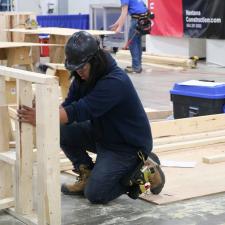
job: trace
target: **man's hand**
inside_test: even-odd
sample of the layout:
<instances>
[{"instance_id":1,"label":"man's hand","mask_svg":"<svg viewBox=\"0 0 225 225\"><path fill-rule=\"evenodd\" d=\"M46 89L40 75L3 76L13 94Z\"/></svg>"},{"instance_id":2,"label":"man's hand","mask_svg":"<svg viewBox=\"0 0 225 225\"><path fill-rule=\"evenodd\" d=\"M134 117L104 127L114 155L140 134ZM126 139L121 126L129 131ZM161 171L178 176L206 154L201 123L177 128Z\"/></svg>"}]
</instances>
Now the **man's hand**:
<instances>
[{"instance_id":1,"label":"man's hand","mask_svg":"<svg viewBox=\"0 0 225 225\"><path fill-rule=\"evenodd\" d=\"M18 121L21 122L29 123L30 124L34 126L36 126L36 110L35 108L31 108L27 106L23 106L25 105L21 106L21 108L17 110Z\"/></svg>"},{"instance_id":2,"label":"man's hand","mask_svg":"<svg viewBox=\"0 0 225 225\"><path fill-rule=\"evenodd\" d=\"M68 119L67 114L63 107L61 106L60 105L59 112L60 118L60 122L61 124L65 124L68 123Z\"/></svg>"},{"instance_id":3,"label":"man's hand","mask_svg":"<svg viewBox=\"0 0 225 225\"><path fill-rule=\"evenodd\" d=\"M20 122L28 123L34 126L36 126L36 110L33 106L33 108L26 106L22 105L20 109L17 110L17 115L19 123ZM59 111L60 115L60 123L62 123L63 124L68 122L68 118L66 112L63 107L60 107Z\"/></svg>"},{"instance_id":4,"label":"man's hand","mask_svg":"<svg viewBox=\"0 0 225 225\"><path fill-rule=\"evenodd\" d=\"M126 20L126 19L128 12L128 5L123 5L121 9L121 12L120 16L116 22L110 26L110 28L111 30L116 32L117 33L121 32L122 28L123 27Z\"/></svg>"},{"instance_id":5,"label":"man's hand","mask_svg":"<svg viewBox=\"0 0 225 225\"><path fill-rule=\"evenodd\" d=\"M113 32L114 30L116 34L117 33L121 32L122 27L118 25L120 24L119 23L115 23L111 25L110 24L110 28Z\"/></svg>"}]
</instances>

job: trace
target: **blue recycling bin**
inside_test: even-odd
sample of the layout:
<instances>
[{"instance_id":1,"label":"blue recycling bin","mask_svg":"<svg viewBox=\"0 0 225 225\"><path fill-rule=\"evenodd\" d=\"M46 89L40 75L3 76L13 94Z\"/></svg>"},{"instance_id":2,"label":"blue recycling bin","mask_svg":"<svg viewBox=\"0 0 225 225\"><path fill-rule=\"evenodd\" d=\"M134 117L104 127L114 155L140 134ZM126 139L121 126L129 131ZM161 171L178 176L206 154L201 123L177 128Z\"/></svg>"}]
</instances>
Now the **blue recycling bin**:
<instances>
[{"instance_id":1,"label":"blue recycling bin","mask_svg":"<svg viewBox=\"0 0 225 225\"><path fill-rule=\"evenodd\" d=\"M173 103L173 107L174 117L176 119L189 117L200 116L223 113L225 112L225 83L220 83L209 81L205 81L192 80L188 81L179 83L175 83L172 90L170 90L170 96Z\"/></svg>"}]
</instances>

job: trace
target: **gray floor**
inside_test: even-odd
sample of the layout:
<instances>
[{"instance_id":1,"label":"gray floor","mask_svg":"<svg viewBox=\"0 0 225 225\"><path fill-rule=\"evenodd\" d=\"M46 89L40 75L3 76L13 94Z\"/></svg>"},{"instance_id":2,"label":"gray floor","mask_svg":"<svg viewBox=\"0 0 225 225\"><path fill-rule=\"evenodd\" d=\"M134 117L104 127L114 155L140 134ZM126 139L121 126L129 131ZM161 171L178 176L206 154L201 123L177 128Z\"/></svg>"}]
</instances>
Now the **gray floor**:
<instances>
[{"instance_id":1,"label":"gray floor","mask_svg":"<svg viewBox=\"0 0 225 225\"><path fill-rule=\"evenodd\" d=\"M116 224L121 225L192 225L225 225L225 193L215 195L193 199L161 206L159 206L140 200L135 201L125 196L119 198L105 206L101 205L91 205L86 199L79 197L74 197L62 196L62 225L112 225ZM155 109L172 109L172 104L170 98L169 90L173 87L174 83L194 79L201 79L214 80L218 82L225 82L225 69L214 65L206 65L204 62L199 64L198 69L190 70L182 72L168 71L161 69L153 69L145 67L142 74L134 75L130 76L145 107L149 107ZM0 225L19 225L23 224L0 210ZM61 175L62 181L73 181L73 177L69 175ZM217 184L208 184L212 186ZM125 67L125 64L120 65Z\"/></svg>"}]
</instances>

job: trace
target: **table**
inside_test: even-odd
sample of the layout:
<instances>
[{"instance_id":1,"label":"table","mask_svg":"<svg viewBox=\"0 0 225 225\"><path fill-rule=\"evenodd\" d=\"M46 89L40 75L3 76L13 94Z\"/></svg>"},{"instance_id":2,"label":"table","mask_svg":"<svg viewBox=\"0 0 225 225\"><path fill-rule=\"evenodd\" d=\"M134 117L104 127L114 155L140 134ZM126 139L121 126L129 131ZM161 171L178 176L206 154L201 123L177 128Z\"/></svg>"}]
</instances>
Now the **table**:
<instances>
[{"instance_id":1,"label":"table","mask_svg":"<svg viewBox=\"0 0 225 225\"><path fill-rule=\"evenodd\" d=\"M45 28L29 29L5 29L5 31L9 32L13 32L24 33L25 35L25 41L29 42L33 42L35 43L39 42L39 36L37 35L44 34L49 34L50 38L49 43L54 44L60 44L65 45L65 44L71 35L76 32L80 31L80 29L63 28L47 27L43 27ZM64 63L65 58L64 53L64 46L51 46L49 50L50 63ZM95 36L108 35L112 35L116 33L113 31L99 30L83 30ZM35 58L34 61L36 61Z\"/></svg>"}]
</instances>

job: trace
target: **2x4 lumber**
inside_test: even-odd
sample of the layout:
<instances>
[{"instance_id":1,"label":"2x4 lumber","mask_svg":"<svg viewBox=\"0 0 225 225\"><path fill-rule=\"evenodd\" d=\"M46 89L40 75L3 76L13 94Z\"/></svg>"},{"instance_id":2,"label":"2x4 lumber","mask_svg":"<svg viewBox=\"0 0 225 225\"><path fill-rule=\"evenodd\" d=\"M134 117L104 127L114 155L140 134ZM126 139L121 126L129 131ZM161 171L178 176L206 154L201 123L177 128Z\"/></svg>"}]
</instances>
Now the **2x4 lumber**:
<instances>
[{"instance_id":1,"label":"2x4 lumber","mask_svg":"<svg viewBox=\"0 0 225 225\"><path fill-rule=\"evenodd\" d=\"M6 93L5 95L6 89L6 85L4 77L1 77L0 75L0 106L6 106L7 103L6 98Z\"/></svg>"},{"instance_id":2,"label":"2x4 lumber","mask_svg":"<svg viewBox=\"0 0 225 225\"><path fill-rule=\"evenodd\" d=\"M0 77L0 153L8 152L9 148L9 121L8 108L6 104L5 87L5 82L4 77ZM13 192L12 175L12 170L11 165L2 161L0 161L0 199L4 199L12 196Z\"/></svg>"},{"instance_id":3,"label":"2x4 lumber","mask_svg":"<svg viewBox=\"0 0 225 225\"><path fill-rule=\"evenodd\" d=\"M0 160L7 163L11 165L15 165L16 158L16 154L15 151L9 150L11 151L4 152L0 152Z\"/></svg>"},{"instance_id":4,"label":"2x4 lumber","mask_svg":"<svg viewBox=\"0 0 225 225\"><path fill-rule=\"evenodd\" d=\"M190 141L186 141L182 142L158 145L154 146L154 151L157 152L164 152L176 150L181 149L194 148L192 147L206 146L221 143L225 143L225 140L223 135L222 137L218 137L202 139Z\"/></svg>"},{"instance_id":5,"label":"2x4 lumber","mask_svg":"<svg viewBox=\"0 0 225 225\"><path fill-rule=\"evenodd\" d=\"M11 165L15 165L16 157L16 152L12 150L6 152L0 153L0 160L1 160ZM73 168L73 166L71 162L64 154L60 154L60 171L72 170ZM36 155L37 153L35 148L33 154L33 160L36 161Z\"/></svg>"},{"instance_id":6,"label":"2x4 lumber","mask_svg":"<svg viewBox=\"0 0 225 225\"><path fill-rule=\"evenodd\" d=\"M63 28L49 27L41 27L43 28L31 29L20 28L16 29L5 29L5 31L12 32L19 32L27 34L46 34L62 36L70 36L74 33L80 31L80 29ZM103 35L112 35L116 33L114 31L100 30L83 30L86 31L92 35L96 36Z\"/></svg>"},{"instance_id":7,"label":"2x4 lumber","mask_svg":"<svg viewBox=\"0 0 225 225\"><path fill-rule=\"evenodd\" d=\"M59 92L57 84L53 85L43 85L37 84L36 89L36 121L37 143L37 186L38 224L59 225L61 224L61 203L60 180L60 175L59 154L60 150L59 141Z\"/></svg>"},{"instance_id":8,"label":"2x4 lumber","mask_svg":"<svg viewBox=\"0 0 225 225\"><path fill-rule=\"evenodd\" d=\"M70 78L69 80L70 75L69 75L68 71L64 70L53 70L49 68L48 68L46 72L46 74L53 75L57 77L58 77L59 81L59 84L61 88L61 94L63 99L65 99L68 93L69 88L70 84Z\"/></svg>"},{"instance_id":9,"label":"2x4 lumber","mask_svg":"<svg viewBox=\"0 0 225 225\"><path fill-rule=\"evenodd\" d=\"M157 68L164 70L168 70L179 71L184 71L185 69L185 67L173 65L155 64L157 63L155 63L143 62L142 64L150 67Z\"/></svg>"},{"instance_id":10,"label":"2x4 lumber","mask_svg":"<svg viewBox=\"0 0 225 225\"><path fill-rule=\"evenodd\" d=\"M39 63L40 61L40 48L36 47L35 46L32 50L32 58L33 64ZM25 35L24 40L24 42L28 42L37 43L39 42L39 36L36 34L25 34L27 35L23 34Z\"/></svg>"},{"instance_id":11,"label":"2x4 lumber","mask_svg":"<svg viewBox=\"0 0 225 225\"><path fill-rule=\"evenodd\" d=\"M180 66L174 66L159 64L155 64L146 62L142 62L142 64L150 67L157 68L165 70L181 71L185 70L185 68ZM130 63L131 59L132 58L128 59L123 57L116 57L115 59L120 61L118 62L129 63Z\"/></svg>"},{"instance_id":12,"label":"2x4 lumber","mask_svg":"<svg viewBox=\"0 0 225 225\"><path fill-rule=\"evenodd\" d=\"M144 53L142 58L144 63L162 64L173 66L181 66L187 68L195 68L196 66L196 62L190 59L186 59L182 58L159 56L151 55L147 53ZM121 51L117 52L116 56L118 59L122 58L131 59L131 56L129 51L123 50L119 50Z\"/></svg>"},{"instance_id":13,"label":"2x4 lumber","mask_svg":"<svg viewBox=\"0 0 225 225\"><path fill-rule=\"evenodd\" d=\"M60 171L62 171L73 170L74 168L71 162L68 158L64 158L60 159Z\"/></svg>"},{"instance_id":14,"label":"2x4 lumber","mask_svg":"<svg viewBox=\"0 0 225 225\"><path fill-rule=\"evenodd\" d=\"M12 16L12 20L11 22L12 26L10 27L15 28L13 27L20 28L25 28L25 24L27 19L31 18L31 15L36 21L36 17L35 15L27 14L17 14ZM12 33L12 40L13 42L18 41L23 42L24 40L24 34L18 33Z\"/></svg>"},{"instance_id":15,"label":"2x4 lumber","mask_svg":"<svg viewBox=\"0 0 225 225\"><path fill-rule=\"evenodd\" d=\"M170 116L174 114L173 113L171 110L153 110L149 108L145 108L145 113L146 113L148 118L150 121L153 120L165 119Z\"/></svg>"},{"instance_id":16,"label":"2x4 lumber","mask_svg":"<svg viewBox=\"0 0 225 225\"><path fill-rule=\"evenodd\" d=\"M33 176L32 172L33 166L33 136L32 132L33 130L33 126L27 123L22 123L17 120L16 123L16 155L15 176L16 174L15 181L15 197L16 195L15 208L16 212L22 214L30 214L33 210L32 182L32 178ZM17 101L18 107L25 105L32 108L32 83L25 81L17 80Z\"/></svg>"},{"instance_id":17,"label":"2x4 lumber","mask_svg":"<svg viewBox=\"0 0 225 225\"><path fill-rule=\"evenodd\" d=\"M16 120L17 118L17 110L13 107L9 106L8 108L9 112L9 115L11 119Z\"/></svg>"},{"instance_id":18,"label":"2x4 lumber","mask_svg":"<svg viewBox=\"0 0 225 225\"><path fill-rule=\"evenodd\" d=\"M11 48L16 48L31 47L40 47L47 46L60 47L64 47L64 45L60 44L51 44L45 43L47 44L41 43L25 42L14 42L0 41L0 49Z\"/></svg>"},{"instance_id":19,"label":"2x4 lumber","mask_svg":"<svg viewBox=\"0 0 225 225\"><path fill-rule=\"evenodd\" d=\"M67 36L58 35L52 34L51 36L50 34L50 38L49 42L51 43L55 43L62 44L62 46L61 47L57 46L50 46L49 49L49 61L55 63L63 63L65 60L64 46L67 41L69 37Z\"/></svg>"},{"instance_id":20,"label":"2x4 lumber","mask_svg":"<svg viewBox=\"0 0 225 225\"><path fill-rule=\"evenodd\" d=\"M26 71L18 69L11 68L3 66L0 66L0 76L7 76L13 78L22 80L36 83L41 84L57 84L57 78L53 76L47 75L42 74L28 71Z\"/></svg>"},{"instance_id":21,"label":"2x4 lumber","mask_svg":"<svg viewBox=\"0 0 225 225\"><path fill-rule=\"evenodd\" d=\"M154 145L170 144L173 143L189 141L212 138L219 137L224 137L225 135L225 129L223 130L208 132L204 132L195 134L181 135L169 137L158 138L154 138Z\"/></svg>"},{"instance_id":22,"label":"2x4 lumber","mask_svg":"<svg viewBox=\"0 0 225 225\"><path fill-rule=\"evenodd\" d=\"M0 210L9 208L14 206L14 198L7 198L0 200Z\"/></svg>"},{"instance_id":23,"label":"2x4 lumber","mask_svg":"<svg viewBox=\"0 0 225 225\"><path fill-rule=\"evenodd\" d=\"M215 131L224 129L225 119L225 114L216 114L214 115L204 116L188 118L172 120L165 121L153 122L151 124L153 138L158 138L174 136L180 135L193 134L197 133Z\"/></svg>"},{"instance_id":24,"label":"2x4 lumber","mask_svg":"<svg viewBox=\"0 0 225 225\"><path fill-rule=\"evenodd\" d=\"M225 162L225 154L218 154L220 155L208 156L203 157L203 162L205 163L212 164L216 163Z\"/></svg>"},{"instance_id":25,"label":"2x4 lumber","mask_svg":"<svg viewBox=\"0 0 225 225\"><path fill-rule=\"evenodd\" d=\"M145 62L149 62L155 64L163 64L173 66L181 66L187 68L195 68L196 66L195 62L193 60L189 59L185 59L172 57L158 56L151 55L147 54L143 54L143 61Z\"/></svg>"},{"instance_id":26,"label":"2x4 lumber","mask_svg":"<svg viewBox=\"0 0 225 225\"><path fill-rule=\"evenodd\" d=\"M16 103L16 84L15 80L6 80L6 96L7 102L8 104L12 104Z\"/></svg>"},{"instance_id":27,"label":"2x4 lumber","mask_svg":"<svg viewBox=\"0 0 225 225\"><path fill-rule=\"evenodd\" d=\"M65 65L61 63L62 64L58 63L49 63L45 64L51 69L56 70L66 70Z\"/></svg>"},{"instance_id":28,"label":"2x4 lumber","mask_svg":"<svg viewBox=\"0 0 225 225\"><path fill-rule=\"evenodd\" d=\"M6 32L4 32L4 29L10 28L10 17L6 15L1 13L0 16L0 30L1 34L0 37L0 41L11 41L11 34Z\"/></svg>"}]
</instances>

